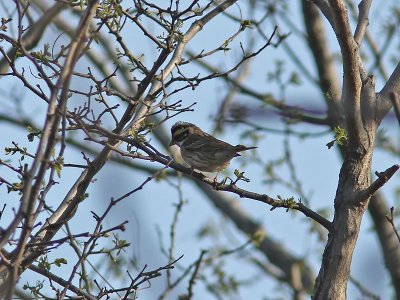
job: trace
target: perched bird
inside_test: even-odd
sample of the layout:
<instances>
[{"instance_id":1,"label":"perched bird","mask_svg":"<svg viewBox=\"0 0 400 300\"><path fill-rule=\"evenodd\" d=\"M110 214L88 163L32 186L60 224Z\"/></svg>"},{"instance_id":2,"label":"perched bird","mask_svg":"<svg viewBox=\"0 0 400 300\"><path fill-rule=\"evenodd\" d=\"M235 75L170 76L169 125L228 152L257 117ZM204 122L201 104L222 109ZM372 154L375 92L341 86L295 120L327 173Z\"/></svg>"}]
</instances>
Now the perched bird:
<instances>
[{"instance_id":1,"label":"perched bird","mask_svg":"<svg viewBox=\"0 0 400 300\"><path fill-rule=\"evenodd\" d=\"M186 122L177 122L172 126L171 131L172 139L169 145L179 145L182 158L187 165L189 165L192 170L194 169L206 172L218 172L224 170L229 164L231 159L235 157L240 156L239 152L257 148L258 147L248 147L241 145L234 146L218 139L203 131L198 127L193 124Z\"/></svg>"}]
</instances>

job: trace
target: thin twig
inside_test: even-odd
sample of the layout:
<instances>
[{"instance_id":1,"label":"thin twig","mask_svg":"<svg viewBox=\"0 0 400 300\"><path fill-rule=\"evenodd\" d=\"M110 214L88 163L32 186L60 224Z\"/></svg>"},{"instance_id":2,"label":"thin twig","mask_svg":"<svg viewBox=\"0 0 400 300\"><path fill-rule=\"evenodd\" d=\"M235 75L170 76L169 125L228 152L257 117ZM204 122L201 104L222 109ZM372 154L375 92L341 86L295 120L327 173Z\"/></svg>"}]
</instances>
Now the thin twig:
<instances>
[{"instance_id":1,"label":"thin twig","mask_svg":"<svg viewBox=\"0 0 400 300\"><path fill-rule=\"evenodd\" d=\"M391 207L390 210L390 216L385 216L387 220L392 226L393 230L395 233L400 244L400 236L396 228L394 220L394 207Z\"/></svg>"},{"instance_id":2,"label":"thin twig","mask_svg":"<svg viewBox=\"0 0 400 300\"><path fill-rule=\"evenodd\" d=\"M392 166L383 172L375 172L375 173L378 177L370 186L359 195L358 199L360 202L364 202L368 200L374 193L390 180L393 175L399 170L400 166L399 164L397 164Z\"/></svg>"}]
</instances>

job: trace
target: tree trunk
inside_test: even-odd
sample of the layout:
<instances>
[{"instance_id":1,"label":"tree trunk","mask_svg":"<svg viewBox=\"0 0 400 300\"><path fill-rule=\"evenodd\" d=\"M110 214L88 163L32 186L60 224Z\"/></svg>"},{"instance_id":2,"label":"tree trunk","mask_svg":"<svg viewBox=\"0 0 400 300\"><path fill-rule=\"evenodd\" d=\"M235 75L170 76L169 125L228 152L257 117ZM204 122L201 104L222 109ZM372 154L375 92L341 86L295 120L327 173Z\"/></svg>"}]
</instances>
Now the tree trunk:
<instances>
[{"instance_id":1,"label":"tree trunk","mask_svg":"<svg viewBox=\"0 0 400 300\"><path fill-rule=\"evenodd\" d=\"M319 272L314 290L314 299L333 299L335 300L346 299L346 292L352 257L357 240L361 222L365 211L368 206L368 199L360 199L360 193L370 186L370 176L375 130L369 129L363 140L357 147L352 147L347 149L345 158L340 173L338 186L335 199L335 212L332 229L329 234L327 245L324 252L321 268Z\"/></svg>"}]
</instances>

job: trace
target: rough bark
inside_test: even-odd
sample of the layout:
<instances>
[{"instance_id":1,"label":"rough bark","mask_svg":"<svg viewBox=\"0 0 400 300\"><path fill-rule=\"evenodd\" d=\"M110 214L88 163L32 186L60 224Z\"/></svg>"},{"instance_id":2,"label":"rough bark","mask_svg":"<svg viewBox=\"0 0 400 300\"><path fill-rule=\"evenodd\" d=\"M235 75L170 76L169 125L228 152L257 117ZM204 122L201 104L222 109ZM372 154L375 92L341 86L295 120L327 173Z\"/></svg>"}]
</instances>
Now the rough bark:
<instances>
[{"instance_id":1,"label":"rough bark","mask_svg":"<svg viewBox=\"0 0 400 300\"><path fill-rule=\"evenodd\" d=\"M370 183L370 173L373 145L371 142L367 148L360 147L358 151L348 151L341 169L335 201L335 212L332 229L329 234L327 245L324 252L321 268L316 283L314 294L314 299L346 299L346 292L350 269L353 253L357 240L362 218L367 207L367 202L360 202L358 198L359 193L369 187ZM370 132L371 141L373 141L374 132Z\"/></svg>"},{"instance_id":2,"label":"rough bark","mask_svg":"<svg viewBox=\"0 0 400 300\"><path fill-rule=\"evenodd\" d=\"M337 76L333 68L331 58L324 33L324 28L321 15L316 6L308 1L302 0L305 27L308 35L308 42L316 64L322 92L328 108L328 113L331 129L338 125L343 126L344 121L340 106L340 93L338 90ZM385 216L389 210L382 195L379 192L374 195L368 208L373 220L382 249L386 265L389 271L397 295L400 295L400 270L398 267L400 263L400 249L397 238L390 224L386 221ZM377 126L382 115L387 114L388 99L376 99L373 84L369 86L368 83L372 83L369 77L363 85L370 87L365 89L362 98L365 103L376 103L377 105L369 105L369 112L364 114L369 115L369 120L373 123L372 127ZM360 45L368 24L368 12L372 1L362 1L359 7L360 11L359 20L356 31L354 35L357 42ZM390 91L394 90L398 83L396 70L388 83L381 93L384 98L388 98ZM325 1L325 12L329 9L330 20L333 24L333 16L329 7ZM346 149L342 148L340 152L344 160L346 153ZM321 1L314 1L324 13ZM337 234L339 229L336 223L332 235ZM342 222L343 216L340 220L335 216L334 223L338 222ZM364 205L362 205L362 210L359 215L364 213ZM377 118L371 117L371 115L380 115ZM344 214L337 210L336 214ZM381 115L379 112L382 109L384 111ZM347 201L338 199L336 201ZM346 253L350 255L352 251ZM331 240L335 237L330 236ZM361 221L357 219L357 223Z\"/></svg>"},{"instance_id":3,"label":"rough bark","mask_svg":"<svg viewBox=\"0 0 400 300\"><path fill-rule=\"evenodd\" d=\"M343 60L343 86L341 98L334 102L329 100L326 96L331 129L338 125L345 126L349 139L347 144L340 149L344 160L339 177L339 181L335 201L335 211L333 225L328 237L328 242L324 252L322 264L314 290L314 299L345 299L352 257L358 236L362 218L368 205L369 198L361 195L370 185L371 164L376 130L388 109L388 93L385 88L377 97L375 92L374 79L366 73L358 49L365 34L368 23L368 15L371 1L362 1L359 6L360 12L356 33L352 35L346 7L343 1L314 1L329 21L339 43ZM302 1L304 17L309 39L309 44L314 56L321 81L321 87L324 94L329 93L329 76L333 78L332 72L327 72L324 61L329 65L329 56L322 46L317 46L324 41L323 34L315 32L322 26L320 18L315 9L309 2ZM374 220L378 226L378 233L385 256L386 265L390 264L390 255L395 255L393 248L393 232L378 219L384 217L383 211L377 209L375 203L370 206L375 209L371 213L375 216ZM397 77L392 83L388 82L388 90L395 90L398 83ZM396 267L388 268L395 282L397 274Z\"/></svg>"}]
</instances>

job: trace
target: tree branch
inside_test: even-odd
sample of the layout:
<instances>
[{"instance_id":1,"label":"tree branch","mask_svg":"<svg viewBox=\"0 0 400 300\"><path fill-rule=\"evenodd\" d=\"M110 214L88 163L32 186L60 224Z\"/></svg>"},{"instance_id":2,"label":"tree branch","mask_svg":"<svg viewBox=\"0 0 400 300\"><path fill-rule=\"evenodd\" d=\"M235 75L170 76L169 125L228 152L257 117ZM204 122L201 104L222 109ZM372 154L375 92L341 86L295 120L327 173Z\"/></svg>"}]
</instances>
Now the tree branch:
<instances>
[{"instance_id":1,"label":"tree branch","mask_svg":"<svg viewBox=\"0 0 400 300\"><path fill-rule=\"evenodd\" d=\"M397 298L399 298L400 292L400 251L399 242L391 226L387 221L386 218L389 208L381 192L379 190L373 194L369 203L369 213L373 221L380 243L384 258L385 265L389 273Z\"/></svg>"},{"instance_id":2,"label":"tree branch","mask_svg":"<svg viewBox=\"0 0 400 300\"><path fill-rule=\"evenodd\" d=\"M311 218L323 226L329 231L331 227L331 222L302 204L301 201L297 202L292 199L275 199L265 194L260 194L242 189L233 184L224 184L218 183L215 190L224 191L228 191L236 194L242 197L255 200L268 204L272 206L271 210L281 207L289 209L294 209L300 211L306 216ZM166 166L172 167L174 169L199 180L207 184L212 187L215 187L215 181L203 175L202 173L194 171L190 168L187 168L175 162L165 155L159 155L143 145L132 139L122 136L120 136L103 128L98 127L97 129L110 138L115 139L119 139L144 151L154 160ZM126 155L130 156L128 152Z\"/></svg>"},{"instance_id":3,"label":"tree branch","mask_svg":"<svg viewBox=\"0 0 400 300\"><path fill-rule=\"evenodd\" d=\"M344 112L346 117L347 129L350 143L355 143L359 138L363 130L363 123L362 123L360 110L361 79L359 71L360 69L359 49L353 37L350 26L346 7L343 0L329 0L329 3L332 9L334 24L331 23L340 46L342 59L343 59L343 67L344 77L343 82L342 97L344 108Z\"/></svg>"},{"instance_id":4,"label":"tree branch","mask_svg":"<svg viewBox=\"0 0 400 300\"><path fill-rule=\"evenodd\" d=\"M67 3L62 2L58 2L51 7L46 9L43 14L35 23L30 25L28 31L22 36L21 43L26 50L29 50L35 47L40 40L49 24L58 16L58 14L68 7ZM0 74L7 72L9 65L5 56L0 61ZM8 51L7 55L13 62L16 57L16 55L18 48L14 47Z\"/></svg>"},{"instance_id":5,"label":"tree branch","mask_svg":"<svg viewBox=\"0 0 400 300\"><path fill-rule=\"evenodd\" d=\"M12 297L15 285L20 272L20 264L23 258L27 241L32 230L34 219L33 213L40 188L41 188L43 179L47 170L49 158L53 150L54 145L56 141L56 137L61 116L58 112L64 110L68 96L70 79L72 75L72 69L77 61L83 47L91 19L95 12L96 8L96 2L92 0L89 4L85 15L81 21L75 37L71 44L64 66L56 85L51 90L51 96L48 107L47 116L33 164L30 169L25 172L24 177L24 182L20 207L15 219L20 221L24 220L22 231L17 248L13 252L13 268L9 279L10 285L6 297ZM2 236L0 247L2 247L7 240L8 236L16 229L12 227L8 227L6 235ZM27 51L22 48L27 56ZM14 221L11 225L15 225ZM57 94L61 91L60 95Z\"/></svg>"},{"instance_id":6,"label":"tree branch","mask_svg":"<svg viewBox=\"0 0 400 300\"><path fill-rule=\"evenodd\" d=\"M54 274L49 271L32 264L28 268L36 273L40 274L49 279L59 284L60 286L69 288L67 289L73 292L77 295L84 297L85 299L94 300L99 298L94 297L86 292L60 277Z\"/></svg>"},{"instance_id":7,"label":"tree branch","mask_svg":"<svg viewBox=\"0 0 400 300\"><path fill-rule=\"evenodd\" d=\"M370 7L371 7L372 0L364 0L360 2L358 6L359 10L359 14L357 26L354 35L354 39L356 43L360 46L363 39L365 35L367 28L369 24L369 19L368 19Z\"/></svg>"},{"instance_id":8,"label":"tree branch","mask_svg":"<svg viewBox=\"0 0 400 300\"><path fill-rule=\"evenodd\" d=\"M243 233L247 234L250 238L257 239L255 245L272 264L280 269L285 275L284 281L290 285L292 284L291 280L293 269L299 262L303 267L301 273L301 279L303 287L306 289L312 288L315 278L311 268L304 260L300 263L299 259L294 256L290 253L278 242L268 235L269 234L242 209L237 201L233 200L223 193L219 193L209 188L210 187L199 181L195 181L195 183L215 206L235 224Z\"/></svg>"},{"instance_id":9,"label":"tree branch","mask_svg":"<svg viewBox=\"0 0 400 300\"><path fill-rule=\"evenodd\" d=\"M84 199L84 195L93 177L104 165L111 153L111 148L115 147L121 142L117 139L111 138L107 143L113 147L105 146L103 149L91 163L88 168L84 170L56 210L46 221L32 240L32 242L46 242L51 240L65 222L72 218L80 202ZM169 54L169 50L163 49L154 64L152 68L139 85L136 93L134 99L140 100L151 83L150 89L145 98L142 108L138 110L134 105L130 104L126 110L118 125L114 130L115 133L119 133L125 128L125 135L131 130L138 127L140 123L147 115L148 110L153 100L153 91L158 89L162 81L162 77L155 76L157 71L165 62ZM201 30L203 26L222 11L233 5L236 1L230 0L222 3L209 13L192 25L177 46L173 56L160 74L168 76L179 61L182 51L187 43L195 34ZM22 266L28 266L37 258L40 253L30 251L24 254L24 258L22 262ZM136 112L130 125L126 127L124 126L132 119L132 115ZM84 31L77 31L78 36L84 35ZM165 165L170 162L164 159ZM62 87L66 91L68 86ZM19 249L17 253L23 253ZM13 250L12 255L17 254ZM4 270L3 266L0 271ZM65 78L61 75L60 78Z\"/></svg>"},{"instance_id":10,"label":"tree branch","mask_svg":"<svg viewBox=\"0 0 400 300\"><path fill-rule=\"evenodd\" d=\"M279 110L284 116L292 119L301 121L312 124L323 125L328 125L328 120L325 118L320 118L307 114L299 107L287 105L273 98L271 94L267 93L264 94L256 91L239 82L227 74L220 78L231 84L236 88L237 88L240 93L251 96ZM218 73L218 69L210 65L203 61L194 60L196 63L208 70L214 73ZM193 52L187 50L187 54L191 56L196 56Z\"/></svg>"},{"instance_id":11,"label":"tree branch","mask_svg":"<svg viewBox=\"0 0 400 300\"><path fill-rule=\"evenodd\" d=\"M392 92L390 95L390 100L391 100L394 111L399 124L400 126L400 107L398 94L396 92Z\"/></svg>"},{"instance_id":12,"label":"tree branch","mask_svg":"<svg viewBox=\"0 0 400 300\"><path fill-rule=\"evenodd\" d=\"M400 165L396 164L389 168L383 172L375 172L375 173L378 177L367 189L360 194L357 201L363 202L368 201L371 196L379 189L390 180L393 175L397 172L400 167Z\"/></svg>"},{"instance_id":13,"label":"tree branch","mask_svg":"<svg viewBox=\"0 0 400 300\"><path fill-rule=\"evenodd\" d=\"M379 104L378 109L378 116L384 116L391 108L392 104L390 98L391 93L393 93L400 94L400 62L399 62L386 83L379 93L378 94L378 99L382 100Z\"/></svg>"},{"instance_id":14,"label":"tree branch","mask_svg":"<svg viewBox=\"0 0 400 300\"><path fill-rule=\"evenodd\" d=\"M319 86L328 108L329 127L333 128L343 123L340 102L340 98L341 92L336 70L334 65L333 56L329 49L323 22L318 10L314 5L307 0L302 0L303 11L305 27L307 31L307 38L308 44L313 54L314 61L317 67L319 80Z\"/></svg>"}]
</instances>

